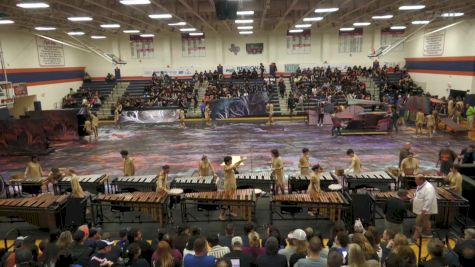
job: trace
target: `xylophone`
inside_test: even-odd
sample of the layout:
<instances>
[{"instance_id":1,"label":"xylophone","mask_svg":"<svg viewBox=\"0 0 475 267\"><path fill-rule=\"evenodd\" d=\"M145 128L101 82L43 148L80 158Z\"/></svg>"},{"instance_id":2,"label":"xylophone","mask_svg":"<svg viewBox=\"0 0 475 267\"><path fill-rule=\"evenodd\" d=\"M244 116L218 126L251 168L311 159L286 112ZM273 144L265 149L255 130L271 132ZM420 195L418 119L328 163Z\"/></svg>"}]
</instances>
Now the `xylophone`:
<instances>
[{"instance_id":1,"label":"xylophone","mask_svg":"<svg viewBox=\"0 0 475 267\"><path fill-rule=\"evenodd\" d=\"M201 177L186 177L174 178L170 184L170 188L182 188L186 192L196 192L213 191L217 191L217 177L211 176L205 176Z\"/></svg>"},{"instance_id":2,"label":"xylophone","mask_svg":"<svg viewBox=\"0 0 475 267\"><path fill-rule=\"evenodd\" d=\"M377 188L382 191L386 191L391 190L391 184L396 185L396 178L387 172L383 171L377 171L373 172L365 172L357 175L353 174L344 174L343 178L346 182L348 190L352 190L364 187L371 188Z\"/></svg>"},{"instance_id":3,"label":"xylophone","mask_svg":"<svg viewBox=\"0 0 475 267\"><path fill-rule=\"evenodd\" d=\"M438 214L434 216L435 221L439 226L444 227L449 227L454 221L454 216L458 213L462 217L461 223L466 225L466 220L468 215L469 203L465 198L445 188L441 187L436 187L437 195L438 210ZM390 192L371 192L370 195L375 204L381 207L383 207L386 200L397 196L397 192L392 191ZM409 199L413 198L416 190L411 188L408 192L408 199L406 203L408 210L412 210L411 205Z\"/></svg>"},{"instance_id":4,"label":"xylophone","mask_svg":"<svg viewBox=\"0 0 475 267\"><path fill-rule=\"evenodd\" d=\"M79 179L80 184L84 191L88 191L94 193L104 192L104 183L107 181L108 177L106 174L94 174L90 175L86 175L78 176L78 181ZM61 191L69 190L71 188L70 183L71 178L70 176L66 176L61 179L58 183L58 185Z\"/></svg>"},{"instance_id":5,"label":"xylophone","mask_svg":"<svg viewBox=\"0 0 475 267\"><path fill-rule=\"evenodd\" d=\"M158 177L155 175L144 175L142 176L127 176L117 177L112 180L111 185L111 191L115 193L116 192L126 191L130 192L137 191L142 191L146 192L151 191L155 191L156 187L156 181Z\"/></svg>"},{"instance_id":6,"label":"xylophone","mask_svg":"<svg viewBox=\"0 0 475 267\"><path fill-rule=\"evenodd\" d=\"M66 205L69 199L69 195L60 195L45 194L34 197L22 198L0 199L0 216L20 218L31 224L39 226L41 228L45 228L52 230L63 227L66 214Z\"/></svg>"},{"instance_id":7,"label":"xylophone","mask_svg":"<svg viewBox=\"0 0 475 267\"><path fill-rule=\"evenodd\" d=\"M96 196L93 200L93 214L94 222L96 222L103 219L103 203L109 203L112 209L116 208L117 209L131 211L136 211L151 216L154 222L159 222L162 227L166 223L168 215L168 207L169 197L168 192L162 191L160 192L136 192L116 194L101 194Z\"/></svg>"},{"instance_id":8,"label":"xylophone","mask_svg":"<svg viewBox=\"0 0 475 267\"><path fill-rule=\"evenodd\" d=\"M275 220L292 220L296 219L295 214L303 212L303 208L318 210L318 217L329 218L332 222L342 219L347 223L351 224L351 219L348 212L351 207L351 198L348 193L336 192L319 192L321 193L309 194L297 194L277 195L273 195L270 204L270 224ZM300 219L308 219L308 217L303 218L297 218ZM292 215L289 217L286 215L288 214Z\"/></svg>"},{"instance_id":9,"label":"xylophone","mask_svg":"<svg viewBox=\"0 0 475 267\"><path fill-rule=\"evenodd\" d=\"M236 177L237 187L241 189L252 188L258 188L266 192L272 192L274 187L274 179L272 173L273 172L258 172L254 173L249 173L237 174Z\"/></svg>"},{"instance_id":10,"label":"xylophone","mask_svg":"<svg viewBox=\"0 0 475 267\"><path fill-rule=\"evenodd\" d=\"M415 183L415 176L413 175L408 175L406 176L401 176L400 179L401 187L408 189L412 188L416 188L417 186ZM437 186L441 186L445 184L445 176L441 176L436 174L427 174L429 175L424 175L427 181L428 181L432 183Z\"/></svg>"},{"instance_id":11,"label":"xylophone","mask_svg":"<svg viewBox=\"0 0 475 267\"><path fill-rule=\"evenodd\" d=\"M47 185L48 181L48 177L42 177L40 178L33 179L31 178L11 179L7 182L7 186L11 187L13 191L14 194L22 195L23 192L26 192L30 194L37 194L41 193L42 189L41 191L42 186ZM10 190L7 190L7 197L10 197Z\"/></svg>"},{"instance_id":12,"label":"xylophone","mask_svg":"<svg viewBox=\"0 0 475 267\"><path fill-rule=\"evenodd\" d=\"M299 175L295 174L297 175L290 175L288 181L289 194L290 193L294 191L306 191L310 182L310 176L303 176ZM320 186L321 190L328 190L328 186L331 184L339 183L338 182L333 176L330 172L325 172L321 174Z\"/></svg>"},{"instance_id":13,"label":"xylophone","mask_svg":"<svg viewBox=\"0 0 475 267\"><path fill-rule=\"evenodd\" d=\"M182 222L187 222L210 221L209 217L205 220L200 220L197 214L191 212L191 207L196 206L197 208L201 207L205 210L215 210L221 207L233 206L238 208L239 212L244 219L250 222L254 220L257 200L254 189L238 189L236 193L222 192L202 192L186 193L181 201ZM214 217L218 218L218 214Z\"/></svg>"}]
</instances>

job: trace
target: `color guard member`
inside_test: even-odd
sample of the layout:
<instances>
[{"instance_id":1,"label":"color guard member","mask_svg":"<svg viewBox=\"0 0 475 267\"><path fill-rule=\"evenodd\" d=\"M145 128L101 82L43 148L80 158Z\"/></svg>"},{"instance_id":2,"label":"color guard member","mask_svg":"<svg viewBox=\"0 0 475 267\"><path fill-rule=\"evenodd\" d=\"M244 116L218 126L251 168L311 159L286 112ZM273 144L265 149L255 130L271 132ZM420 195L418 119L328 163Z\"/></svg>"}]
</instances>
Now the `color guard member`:
<instances>
[{"instance_id":1,"label":"color guard member","mask_svg":"<svg viewBox=\"0 0 475 267\"><path fill-rule=\"evenodd\" d=\"M421 109L420 108L416 114L416 118L415 122L416 126L416 135L417 137L420 133L422 136L422 128L425 121L425 116Z\"/></svg>"},{"instance_id":2,"label":"color guard member","mask_svg":"<svg viewBox=\"0 0 475 267\"><path fill-rule=\"evenodd\" d=\"M123 159L123 170L124 176L134 176L135 174L135 167L134 160L133 158L128 156L128 151L126 150L122 150L120 153Z\"/></svg>"},{"instance_id":3,"label":"color guard member","mask_svg":"<svg viewBox=\"0 0 475 267\"><path fill-rule=\"evenodd\" d=\"M232 161L232 157L227 155L224 159L224 192L230 193L231 194L236 193L237 187L237 185L235 175L235 171L245 159L243 159L233 164ZM223 208L219 217L220 220L225 220L225 215L226 209ZM230 211L230 215L234 217L236 217L237 216L235 207L231 207Z\"/></svg>"},{"instance_id":4,"label":"color guard member","mask_svg":"<svg viewBox=\"0 0 475 267\"><path fill-rule=\"evenodd\" d=\"M92 113L91 114L91 120L93 132L96 140L98 139L98 134L99 120L96 113L94 112Z\"/></svg>"},{"instance_id":5,"label":"color guard member","mask_svg":"<svg viewBox=\"0 0 475 267\"><path fill-rule=\"evenodd\" d=\"M115 126L118 128L120 128L120 117L123 109L122 105L118 100L114 111L114 118Z\"/></svg>"},{"instance_id":6,"label":"color guard member","mask_svg":"<svg viewBox=\"0 0 475 267\"><path fill-rule=\"evenodd\" d=\"M94 133L93 132L93 128L91 120L92 120L91 116L88 116L84 124L83 130L84 128L84 130L88 136L89 142L92 142L92 137Z\"/></svg>"},{"instance_id":7,"label":"color guard member","mask_svg":"<svg viewBox=\"0 0 475 267\"><path fill-rule=\"evenodd\" d=\"M184 128L186 127L185 122L185 113L184 109L180 109L179 112L179 117L180 127Z\"/></svg>"},{"instance_id":8,"label":"color guard member","mask_svg":"<svg viewBox=\"0 0 475 267\"><path fill-rule=\"evenodd\" d=\"M77 175L75 171L71 169L68 170L68 174L71 178L70 181L71 189L71 193L72 197L78 198L82 198L86 197L86 193L83 190L78 179Z\"/></svg>"},{"instance_id":9,"label":"color guard member","mask_svg":"<svg viewBox=\"0 0 475 267\"><path fill-rule=\"evenodd\" d=\"M211 123L211 111L209 103L207 105L206 103L205 112L204 110L205 116L205 118L206 124L210 125Z\"/></svg>"},{"instance_id":10,"label":"color guard member","mask_svg":"<svg viewBox=\"0 0 475 267\"><path fill-rule=\"evenodd\" d=\"M272 174L274 175L275 183L276 187L275 192L277 194L280 188L281 193L284 194L284 173L283 169L284 169L283 161L281 158L277 149L272 149L274 150L271 150L272 161L271 165L272 169Z\"/></svg>"},{"instance_id":11,"label":"color guard member","mask_svg":"<svg viewBox=\"0 0 475 267\"><path fill-rule=\"evenodd\" d=\"M272 103L271 102L267 102L266 109L267 114L268 112L268 123L271 124L273 123L273 117L274 107Z\"/></svg>"},{"instance_id":12,"label":"color guard member","mask_svg":"<svg viewBox=\"0 0 475 267\"><path fill-rule=\"evenodd\" d=\"M312 167L312 173L310 177L310 182L307 190L307 194L313 194L318 193L321 191L320 184L321 177L323 170L319 164L317 164ZM316 216L316 210L314 209L309 209L308 214L311 216Z\"/></svg>"}]
</instances>

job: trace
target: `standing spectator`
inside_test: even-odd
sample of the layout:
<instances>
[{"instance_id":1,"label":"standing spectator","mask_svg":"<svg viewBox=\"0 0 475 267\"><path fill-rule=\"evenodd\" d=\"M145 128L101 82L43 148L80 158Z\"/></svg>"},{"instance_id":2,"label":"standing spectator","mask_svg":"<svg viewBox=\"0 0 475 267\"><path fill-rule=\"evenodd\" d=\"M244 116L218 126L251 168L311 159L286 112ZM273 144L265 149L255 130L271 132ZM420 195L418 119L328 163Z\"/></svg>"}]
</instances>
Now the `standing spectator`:
<instances>
[{"instance_id":1,"label":"standing spectator","mask_svg":"<svg viewBox=\"0 0 475 267\"><path fill-rule=\"evenodd\" d=\"M96 242L100 240L101 240L101 232L99 228L95 228L93 227L89 229L89 235L88 239L84 241L84 245L90 248L91 248L92 252L96 250Z\"/></svg>"},{"instance_id":2,"label":"standing spectator","mask_svg":"<svg viewBox=\"0 0 475 267\"><path fill-rule=\"evenodd\" d=\"M230 251L229 247L219 245L219 237L215 234L211 235L210 234L207 238L207 241L209 245L211 248L208 252L209 257L210 256L214 256L217 259L222 258L224 255L229 253Z\"/></svg>"},{"instance_id":3,"label":"standing spectator","mask_svg":"<svg viewBox=\"0 0 475 267\"><path fill-rule=\"evenodd\" d=\"M249 246L243 248L243 252L247 255L251 256L253 260L254 263L258 257L259 256L264 254L266 250L260 246L260 239L258 233L254 231L253 231L249 233L248 241L249 239Z\"/></svg>"},{"instance_id":4,"label":"standing spectator","mask_svg":"<svg viewBox=\"0 0 475 267\"><path fill-rule=\"evenodd\" d=\"M434 187L431 183L427 182L423 175L419 174L415 179L417 186L416 192L414 198L412 199L413 207L413 213L416 214L416 220L414 232L413 236L413 240L416 241L420 236L427 237L433 237L430 233L431 229L430 215L438 213L437 200L437 195L436 191Z\"/></svg>"},{"instance_id":5,"label":"standing spectator","mask_svg":"<svg viewBox=\"0 0 475 267\"><path fill-rule=\"evenodd\" d=\"M348 250L348 267L366 267L366 263L365 254L362 249L358 244L353 243L349 245Z\"/></svg>"},{"instance_id":6,"label":"standing spectator","mask_svg":"<svg viewBox=\"0 0 475 267\"><path fill-rule=\"evenodd\" d=\"M302 230L300 229L296 229L288 234L287 239L288 244L285 248L278 251L279 255L284 255L287 259L287 261L289 261L291 256L296 252L297 244L297 240L306 240L306 233Z\"/></svg>"},{"instance_id":7,"label":"standing spectator","mask_svg":"<svg viewBox=\"0 0 475 267\"><path fill-rule=\"evenodd\" d=\"M93 250L89 247L87 247L84 243L86 236L85 236L83 231L79 230L77 230L73 235L74 242L73 243L70 248L73 264L77 264L83 266L88 266L90 257L93 252Z\"/></svg>"},{"instance_id":8,"label":"standing spectator","mask_svg":"<svg viewBox=\"0 0 475 267\"><path fill-rule=\"evenodd\" d=\"M306 258L303 258L298 261L295 265L292 266L297 267L326 267L327 265L327 261L320 256L320 252L322 248L321 245L322 241L317 237L313 237L309 242L308 254Z\"/></svg>"},{"instance_id":9,"label":"standing spectator","mask_svg":"<svg viewBox=\"0 0 475 267\"><path fill-rule=\"evenodd\" d=\"M405 205L404 200L407 200L407 190L403 189L399 189L396 197L390 198L386 201L384 206L385 222L385 228L395 233L403 233L403 224L404 218L406 214L406 209Z\"/></svg>"},{"instance_id":10,"label":"standing spectator","mask_svg":"<svg viewBox=\"0 0 475 267\"><path fill-rule=\"evenodd\" d=\"M141 256L141 249L139 244L137 243L133 243L129 246L128 251L129 260L128 262L128 266L133 267L150 267L150 265L147 260L146 260L142 257ZM158 265L161 266L163 265Z\"/></svg>"},{"instance_id":11,"label":"standing spectator","mask_svg":"<svg viewBox=\"0 0 475 267\"><path fill-rule=\"evenodd\" d=\"M234 235L234 225L230 223L226 225L225 231L225 235L219 237L219 243L221 246L228 247L232 247L232 245L231 241Z\"/></svg>"},{"instance_id":12,"label":"standing spectator","mask_svg":"<svg viewBox=\"0 0 475 267\"><path fill-rule=\"evenodd\" d=\"M110 253L113 242L110 242L106 240L101 240L96 242L96 252L91 256L89 264L90 267L95 267L112 266L113 262L108 259L107 257L108 253Z\"/></svg>"},{"instance_id":13,"label":"standing spectator","mask_svg":"<svg viewBox=\"0 0 475 267\"><path fill-rule=\"evenodd\" d=\"M322 102L321 102L317 104L316 112L318 117L317 122L317 126L323 127L324 113L324 107Z\"/></svg>"},{"instance_id":14,"label":"standing spectator","mask_svg":"<svg viewBox=\"0 0 475 267\"><path fill-rule=\"evenodd\" d=\"M173 247L182 252L185 248L189 238L189 227L187 226L179 226L177 229L177 235L173 240Z\"/></svg>"},{"instance_id":15,"label":"standing spectator","mask_svg":"<svg viewBox=\"0 0 475 267\"><path fill-rule=\"evenodd\" d=\"M431 258L429 261L422 261L419 266L422 267L443 267L448 265L443 257L444 245L439 239L431 238L427 243L427 250Z\"/></svg>"},{"instance_id":16,"label":"standing spectator","mask_svg":"<svg viewBox=\"0 0 475 267\"><path fill-rule=\"evenodd\" d=\"M184 259L184 267L214 267L216 258L212 256L207 256L206 241L202 238L198 238L194 241L193 245L194 255L190 254L186 255Z\"/></svg>"},{"instance_id":17,"label":"standing spectator","mask_svg":"<svg viewBox=\"0 0 475 267\"><path fill-rule=\"evenodd\" d=\"M330 251L327 258L327 267L341 267L343 264L344 259L343 258L341 254L336 251Z\"/></svg>"},{"instance_id":18,"label":"standing spectator","mask_svg":"<svg viewBox=\"0 0 475 267\"><path fill-rule=\"evenodd\" d=\"M474 150L475 146L471 144L472 145L470 145L463 149L458 157L459 164L461 160L462 165L463 164L471 164L474 162L475 158L475 152Z\"/></svg>"},{"instance_id":19,"label":"standing spectator","mask_svg":"<svg viewBox=\"0 0 475 267\"><path fill-rule=\"evenodd\" d=\"M170 246L168 242L164 241L160 241L157 246L157 249L152 256L152 266L157 267L179 267L181 263L181 261L177 260L173 256L171 252L172 251Z\"/></svg>"},{"instance_id":20,"label":"standing spectator","mask_svg":"<svg viewBox=\"0 0 475 267\"><path fill-rule=\"evenodd\" d=\"M249 267L253 264L253 260L251 256L244 254L242 250L243 248L243 242L241 237L237 236L234 236L231 241L232 245L232 249L230 253L224 255L224 258L230 259L232 261L239 261L239 265L237 266L244 267Z\"/></svg>"},{"instance_id":21,"label":"standing spectator","mask_svg":"<svg viewBox=\"0 0 475 267\"><path fill-rule=\"evenodd\" d=\"M142 239L142 232L137 228L130 230L128 236L129 246L135 243L139 245L141 251L140 252L140 257L144 258L148 263L150 266L151 257L153 253L153 249L152 249L150 244Z\"/></svg>"},{"instance_id":22,"label":"standing spectator","mask_svg":"<svg viewBox=\"0 0 475 267\"><path fill-rule=\"evenodd\" d=\"M283 255L279 255L278 252L277 254L279 245L277 239L273 237L271 237L267 239L265 246L266 250L265 254L260 256L256 259L256 263L258 267L270 267L268 266L277 267L287 267L288 265L287 258Z\"/></svg>"},{"instance_id":23,"label":"standing spectator","mask_svg":"<svg viewBox=\"0 0 475 267\"><path fill-rule=\"evenodd\" d=\"M218 267L233 267L233 265L229 259L225 258L222 258L217 260L215 266Z\"/></svg>"}]
</instances>

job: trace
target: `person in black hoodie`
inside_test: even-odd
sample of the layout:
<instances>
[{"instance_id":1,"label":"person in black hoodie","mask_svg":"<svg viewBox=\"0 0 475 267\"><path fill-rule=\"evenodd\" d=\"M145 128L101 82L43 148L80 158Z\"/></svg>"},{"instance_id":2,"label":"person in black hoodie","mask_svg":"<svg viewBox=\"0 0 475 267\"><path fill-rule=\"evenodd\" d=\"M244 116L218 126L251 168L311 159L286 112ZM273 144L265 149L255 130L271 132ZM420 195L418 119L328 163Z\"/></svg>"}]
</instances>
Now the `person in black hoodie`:
<instances>
[{"instance_id":1,"label":"person in black hoodie","mask_svg":"<svg viewBox=\"0 0 475 267\"><path fill-rule=\"evenodd\" d=\"M86 237L83 231L79 230L77 230L73 235L73 239L74 241L70 248L73 264L77 264L83 266L88 266L90 258L92 253L92 249L84 245L84 240L85 242Z\"/></svg>"},{"instance_id":2,"label":"person in black hoodie","mask_svg":"<svg viewBox=\"0 0 475 267\"><path fill-rule=\"evenodd\" d=\"M150 244L142 239L142 234L140 230L141 229L135 228L131 229L128 235L129 246L128 249L129 251L130 246L135 243L139 245L141 252L140 250L140 257L145 259L148 263L150 266L151 262L151 258L153 253L153 250Z\"/></svg>"},{"instance_id":3,"label":"person in black hoodie","mask_svg":"<svg viewBox=\"0 0 475 267\"><path fill-rule=\"evenodd\" d=\"M275 237L272 237L268 238L265 245L266 249L266 253L263 255L257 257L256 263L258 267L266 267L270 266L275 267L288 267L288 265L287 258L283 255L278 254L279 245L277 240Z\"/></svg>"}]
</instances>

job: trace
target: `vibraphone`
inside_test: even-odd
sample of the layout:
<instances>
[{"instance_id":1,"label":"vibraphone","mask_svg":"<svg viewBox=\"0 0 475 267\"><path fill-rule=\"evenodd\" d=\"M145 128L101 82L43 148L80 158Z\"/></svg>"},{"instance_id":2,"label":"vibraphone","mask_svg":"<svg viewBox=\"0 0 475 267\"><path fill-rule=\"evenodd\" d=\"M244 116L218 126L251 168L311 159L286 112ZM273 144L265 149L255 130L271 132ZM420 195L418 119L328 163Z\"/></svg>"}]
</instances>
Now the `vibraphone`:
<instances>
[{"instance_id":1,"label":"vibraphone","mask_svg":"<svg viewBox=\"0 0 475 267\"><path fill-rule=\"evenodd\" d=\"M351 225L351 198L347 192L321 192L320 193L310 194L297 194L277 195L273 195L270 204L270 224L275 220L301 220L325 218L329 219L334 222L340 219ZM316 217L302 216L295 216L305 211L304 209L316 210L318 214Z\"/></svg>"},{"instance_id":2,"label":"vibraphone","mask_svg":"<svg viewBox=\"0 0 475 267\"><path fill-rule=\"evenodd\" d=\"M353 174L344 174L343 177L346 183L348 190L352 190L365 187L368 188L377 188L382 191L386 191L391 190L391 184L394 184L396 187L396 178L390 174L384 171L376 171L374 172L365 172L357 175Z\"/></svg>"},{"instance_id":3,"label":"vibraphone","mask_svg":"<svg viewBox=\"0 0 475 267\"><path fill-rule=\"evenodd\" d=\"M97 193L104 192L104 184L107 180L108 178L106 174L94 174L90 175L86 175L78 176L78 179L80 184L84 191L88 191L92 193ZM67 177L63 177L58 183L58 187L59 186L61 191L69 190L71 187L70 183L71 179L71 177L69 176L65 176Z\"/></svg>"},{"instance_id":4,"label":"vibraphone","mask_svg":"<svg viewBox=\"0 0 475 267\"><path fill-rule=\"evenodd\" d=\"M237 187L241 189L254 188L258 188L266 192L272 192L274 187L274 180L273 176L271 172L258 172L254 173L249 173L237 174L236 177Z\"/></svg>"},{"instance_id":5,"label":"vibraphone","mask_svg":"<svg viewBox=\"0 0 475 267\"><path fill-rule=\"evenodd\" d=\"M145 175L143 176L127 176L117 177L112 180L111 185L111 189L112 193L125 191L131 192L136 191L142 191L146 192L151 191L155 191L156 187L157 175Z\"/></svg>"},{"instance_id":6,"label":"vibraphone","mask_svg":"<svg viewBox=\"0 0 475 267\"><path fill-rule=\"evenodd\" d=\"M400 179L401 187L407 189L416 188L417 186L415 183L415 176L413 175L409 175L405 176L401 176ZM445 184L444 176L434 175L436 174L431 174L429 175L424 175L427 181L431 182L432 183L436 186L441 186Z\"/></svg>"},{"instance_id":7,"label":"vibraphone","mask_svg":"<svg viewBox=\"0 0 475 267\"><path fill-rule=\"evenodd\" d=\"M295 191L306 191L310 182L310 176L292 175L290 175L288 181L289 194ZM338 182L333 176L330 172L325 172L321 174L320 186L321 190L328 190L329 185L338 183Z\"/></svg>"},{"instance_id":8,"label":"vibraphone","mask_svg":"<svg viewBox=\"0 0 475 267\"><path fill-rule=\"evenodd\" d=\"M468 200L457 194L453 193L453 192L442 187L436 187L437 194L438 214L432 216L438 226L443 227L449 227L454 221L456 215L460 216L458 220L462 225L466 224L469 208L470 206ZM393 197L396 197L397 193L393 191L391 192L371 192L370 195L377 206L383 207L386 200ZM415 193L415 189L409 189L408 192L408 197L413 198ZM412 211L412 206L409 200L407 200L406 203L408 211ZM373 221L377 218L373 218Z\"/></svg>"},{"instance_id":9,"label":"vibraphone","mask_svg":"<svg viewBox=\"0 0 475 267\"><path fill-rule=\"evenodd\" d=\"M10 179L7 184L13 191L14 195L18 194L19 195L21 196L23 192L26 192L32 194L37 194L41 193L41 188L42 186L47 184L48 182L48 178L46 177L40 177L42 178L33 179L29 178L23 179ZM6 193L7 197L11 197L10 194L10 190L6 190Z\"/></svg>"},{"instance_id":10,"label":"vibraphone","mask_svg":"<svg viewBox=\"0 0 475 267\"><path fill-rule=\"evenodd\" d=\"M117 209L121 211L136 211L150 216L153 222L159 222L162 227L167 222L168 212L169 195L164 191L160 192L136 192L116 194L100 194L93 199L93 213L94 223L99 222L104 222L103 204L106 203L110 204L111 209Z\"/></svg>"},{"instance_id":11,"label":"vibraphone","mask_svg":"<svg viewBox=\"0 0 475 267\"><path fill-rule=\"evenodd\" d=\"M211 176L206 176L200 177L182 177L173 179L170 185L171 188L180 188L184 190L184 192L198 192L213 191L217 191L217 177Z\"/></svg>"},{"instance_id":12,"label":"vibraphone","mask_svg":"<svg viewBox=\"0 0 475 267\"><path fill-rule=\"evenodd\" d=\"M66 204L69 199L69 195L60 195L44 194L35 197L25 198L20 198L0 199L0 216L11 217L16 217L22 219L31 224L39 226L41 228L46 228L50 230L61 228L64 226L64 222L66 215Z\"/></svg>"},{"instance_id":13,"label":"vibraphone","mask_svg":"<svg viewBox=\"0 0 475 267\"><path fill-rule=\"evenodd\" d=\"M214 210L220 210L220 208L228 207L229 206L237 208L238 212L244 220L249 222L254 221L256 208L256 196L253 189L238 189L236 193L220 192L203 192L187 193L181 201L181 206L182 222L188 222L211 221L218 219L218 214L214 214L215 219L210 219L210 215L209 211ZM198 211L200 206L202 210L208 210L207 219L202 219L198 218L198 214L194 212L192 214L192 207L196 207Z\"/></svg>"}]
</instances>

